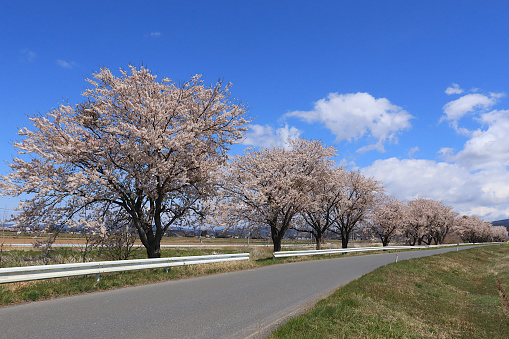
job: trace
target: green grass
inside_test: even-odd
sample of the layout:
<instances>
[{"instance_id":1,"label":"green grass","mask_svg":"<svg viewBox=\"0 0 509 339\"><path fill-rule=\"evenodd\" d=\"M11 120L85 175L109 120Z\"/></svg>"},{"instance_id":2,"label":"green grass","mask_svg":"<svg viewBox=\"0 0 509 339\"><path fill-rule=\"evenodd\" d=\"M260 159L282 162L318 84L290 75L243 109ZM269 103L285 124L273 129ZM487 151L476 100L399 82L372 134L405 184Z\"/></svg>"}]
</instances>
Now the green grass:
<instances>
[{"instance_id":1,"label":"green grass","mask_svg":"<svg viewBox=\"0 0 509 339\"><path fill-rule=\"evenodd\" d=\"M316 304L314 308L306 313L291 320L272 334L270 338L447 338L509 338L509 310L504 310L499 292L495 280L497 276L507 294L509 290L509 246L486 246L478 248L401 262L382 267L342 287L330 296Z\"/></svg>"}]
</instances>

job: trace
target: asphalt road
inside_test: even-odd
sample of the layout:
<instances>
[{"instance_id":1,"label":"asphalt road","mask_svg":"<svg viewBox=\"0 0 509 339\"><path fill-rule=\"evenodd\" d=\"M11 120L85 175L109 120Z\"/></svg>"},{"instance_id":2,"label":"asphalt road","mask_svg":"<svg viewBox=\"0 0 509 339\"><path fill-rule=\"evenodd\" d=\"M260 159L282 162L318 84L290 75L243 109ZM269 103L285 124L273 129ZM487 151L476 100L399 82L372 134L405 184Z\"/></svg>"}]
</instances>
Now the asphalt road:
<instances>
[{"instance_id":1,"label":"asphalt road","mask_svg":"<svg viewBox=\"0 0 509 339\"><path fill-rule=\"evenodd\" d=\"M396 254L390 253L276 265L249 270L126 288L11 306L0 308L0 338L138 338L262 338L284 321L310 307L319 299L329 294L337 288L383 265L394 262ZM400 260L454 251L456 247L433 250L405 252L398 253Z\"/></svg>"}]
</instances>

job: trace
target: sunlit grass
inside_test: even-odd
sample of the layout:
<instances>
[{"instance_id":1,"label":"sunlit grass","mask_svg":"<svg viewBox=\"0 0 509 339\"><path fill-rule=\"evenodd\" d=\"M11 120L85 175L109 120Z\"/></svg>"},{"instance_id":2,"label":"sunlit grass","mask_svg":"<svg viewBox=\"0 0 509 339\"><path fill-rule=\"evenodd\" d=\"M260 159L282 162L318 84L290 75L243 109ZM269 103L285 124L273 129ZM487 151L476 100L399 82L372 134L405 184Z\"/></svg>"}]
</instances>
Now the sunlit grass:
<instances>
[{"instance_id":1,"label":"sunlit grass","mask_svg":"<svg viewBox=\"0 0 509 339\"><path fill-rule=\"evenodd\" d=\"M333 295L320 302L309 312L291 320L272 334L271 338L508 338L509 328L509 316L505 314L495 280L497 276L505 289L509 289L509 246L489 246L406 261L381 267L337 290Z\"/></svg>"}]
</instances>

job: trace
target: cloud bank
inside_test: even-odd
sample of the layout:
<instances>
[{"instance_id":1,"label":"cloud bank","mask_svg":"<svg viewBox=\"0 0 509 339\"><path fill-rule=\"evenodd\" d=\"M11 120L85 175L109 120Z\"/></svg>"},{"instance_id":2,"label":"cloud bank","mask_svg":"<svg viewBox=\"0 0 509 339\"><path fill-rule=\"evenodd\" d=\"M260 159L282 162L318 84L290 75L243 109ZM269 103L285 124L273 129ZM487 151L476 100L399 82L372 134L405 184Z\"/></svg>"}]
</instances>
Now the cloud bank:
<instances>
[{"instance_id":1,"label":"cloud bank","mask_svg":"<svg viewBox=\"0 0 509 339\"><path fill-rule=\"evenodd\" d=\"M296 117L308 123L321 123L335 135L336 141L358 139L364 137L374 138L377 142L361 148L356 151L363 152L371 150L377 150L383 152L385 143L397 141L396 134L401 131L410 128L410 120L412 116L400 107L393 104L386 98L375 98L368 93L343 94L331 93L326 98L318 100L314 105L314 109L310 111L296 111L288 113L284 116L291 117Z\"/></svg>"},{"instance_id":2,"label":"cloud bank","mask_svg":"<svg viewBox=\"0 0 509 339\"><path fill-rule=\"evenodd\" d=\"M509 143L507 137L509 130L509 110L490 110L504 94L494 92L487 95L470 93L447 103L443 108L444 115L441 120L448 120L456 132L468 137L462 149L457 151L450 147L442 147L437 153L444 161L417 159L401 159L393 158L376 161L371 165L362 169L365 174L382 181L389 193L401 199L409 200L418 197L426 197L441 200L454 207L458 213L468 215L478 215L487 220L506 219L509 215ZM470 123L478 124L478 128L471 131L460 125L460 119L471 118ZM463 94L458 91L452 94Z\"/></svg>"},{"instance_id":3,"label":"cloud bank","mask_svg":"<svg viewBox=\"0 0 509 339\"><path fill-rule=\"evenodd\" d=\"M248 127L249 129L245 134L245 138L243 139L242 144L250 146L259 147L270 147L272 146L283 147L287 146L289 139L294 139L299 138L302 132L298 129L292 126L288 126L287 124L283 127L275 129L267 125L250 124Z\"/></svg>"},{"instance_id":4,"label":"cloud bank","mask_svg":"<svg viewBox=\"0 0 509 339\"><path fill-rule=\"evenodd\" d=\"M509 133L509 110L497 110L493 108L505 94L493 93L483 94L478 90L465 91L458 85L454 83L445 90L445 94L458 96L446 103L442 108L443 114L438 123L447 122L451 128L451 133L466 139L461 149L456 150L448 145L436 150L436 159L417 159L420 152L419 145L409 149L404 159L393 157L377 160L370 165L359 169L365 174L382 182L388 193L400 199L409 200L419 197L438 199L451 206L459 213L465 215L477 215L489 221L509 218L509 143L506 138ZM376 150L383 151L385 144L396 141L397 134L409 128L412 117L408 112L384 98L376 98L367 93L343 94L331 93L326 98L318 100L311 111L295 111L285 114L284 117L294 117L311 124L320 123L333 134L337 141L369 140L375 139L375 143L362 147L357 151ZM288 125L275 129L267 125L251 124L243 142L244 145L260 147L285 146L289 139L299 137L303 131ZM342 165L355 166L344 159Z\"/></svg>"},{"instance_id":5,"label":"cloud bank","mask_svg":"<svg viewBox=\"0 0 509 339\"><path fill-rule=\"evenodd\" d=\"M457 212L463 215L478 215L488 220L505 219L509 213L508 201L509 197L509 174L506 169L501 168L472 171L458 164L420 159L402 159L391 158L375 161L372 165L362 169L364 174L382 181L389 194L393 195L400 199L409 200L418 197L424 197L443 201L454 208Z\"/></svg>"}]
</instances>

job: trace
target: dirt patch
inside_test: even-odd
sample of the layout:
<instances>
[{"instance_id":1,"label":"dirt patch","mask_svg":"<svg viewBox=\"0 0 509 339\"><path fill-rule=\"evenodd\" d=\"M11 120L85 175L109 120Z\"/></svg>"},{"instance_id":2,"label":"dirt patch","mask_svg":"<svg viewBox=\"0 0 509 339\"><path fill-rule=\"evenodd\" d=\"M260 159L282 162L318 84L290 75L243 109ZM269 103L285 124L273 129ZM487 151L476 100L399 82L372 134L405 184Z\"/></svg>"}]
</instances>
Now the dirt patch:
<instances>
[{"instance_id":1,"label":"dirt patch","mask_svg":"<svg viewBox=\"0 0 509 339\"><path fill-rule=\"evenodd\" d=\"M502 305L504 309L504 310L509 316L509 302L504 290L498 278L495 279L497 286L498 290L502 300Z\"/></svg>"}]
</instances>

